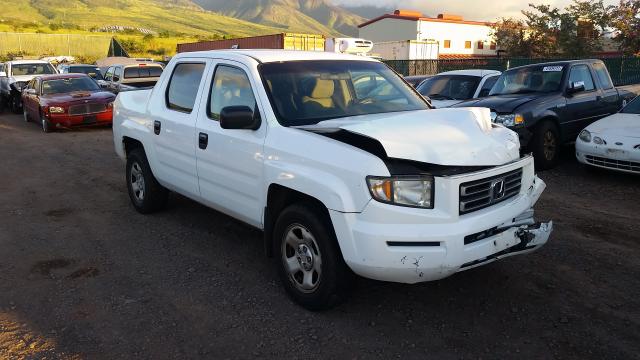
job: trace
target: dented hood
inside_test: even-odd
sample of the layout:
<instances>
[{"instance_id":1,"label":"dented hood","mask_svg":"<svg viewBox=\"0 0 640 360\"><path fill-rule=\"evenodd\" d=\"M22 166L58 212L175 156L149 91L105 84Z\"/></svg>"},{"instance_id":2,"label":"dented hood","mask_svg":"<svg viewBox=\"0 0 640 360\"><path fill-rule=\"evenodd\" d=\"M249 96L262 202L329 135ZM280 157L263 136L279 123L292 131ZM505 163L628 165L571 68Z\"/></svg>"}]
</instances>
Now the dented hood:
<instances>
[{"instance_id":1,"label":"dented hood","mask_svg":"<svg viewBox=\"0 0 640 360\"><path fill-rule=\"evenodd\" d=\"M517 134L504 127L491 124L489 108L462 108L460 109L444 109L400 112L352 117L326 121L317 124L312 128L338 128L372 138L380 142L390 158L404 159L440 165L461 166L497 166L519 159L519 142Z\"/></svg>"}]
</instances>

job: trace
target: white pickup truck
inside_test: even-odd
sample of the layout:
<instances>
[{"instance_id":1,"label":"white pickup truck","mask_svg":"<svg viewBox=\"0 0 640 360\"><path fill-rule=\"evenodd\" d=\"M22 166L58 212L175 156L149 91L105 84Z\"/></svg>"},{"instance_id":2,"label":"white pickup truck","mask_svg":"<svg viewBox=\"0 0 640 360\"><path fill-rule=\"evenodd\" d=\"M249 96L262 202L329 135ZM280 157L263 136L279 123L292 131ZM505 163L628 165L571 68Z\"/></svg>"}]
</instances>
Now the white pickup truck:
<instances>
[{"instance_id":1,"label":"white pickup truck","mask_svg":"<svg viewBox=\"0 0 640 360\"><path fill-rule=\"evenodd\" d=\"M489 109L476 108L431 110L427 102L386 65L364 57L330 53L259 50L227 50L179 54L171 60L154 89L120 93L114 105L113 133L116 153L126 161L126 180L132 204L141 214L157 211L165 205L169 191L177 192L263 230L266 254L275 257L284 286L293 299L310 310L329 308L344 299L354 274L378 280L407 283L435 280L508 256L530 252L547 243L553 223L536 223L532 209L546 186L534 173L533 158L520 156L518 135L502 126L491 123Z\"/></svg>"}]
</instances>

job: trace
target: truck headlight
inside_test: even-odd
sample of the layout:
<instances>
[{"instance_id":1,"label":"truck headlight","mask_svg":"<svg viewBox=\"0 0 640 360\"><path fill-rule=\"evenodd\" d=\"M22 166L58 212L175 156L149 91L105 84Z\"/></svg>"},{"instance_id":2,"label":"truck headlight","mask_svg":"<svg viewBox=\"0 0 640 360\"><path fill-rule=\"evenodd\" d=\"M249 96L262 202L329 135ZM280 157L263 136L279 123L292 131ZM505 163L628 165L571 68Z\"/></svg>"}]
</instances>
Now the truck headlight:
<instances>
[{"instance_id":1,"label":"truck headlight","mask_svg":"<svg viewBox=\"0 0 640 360\"><path fill-rule=\"evenodd\" d=\"M65 109L62 107L49 107L49 113L56 114L61 114L65 112Z\"/></svg>"},{"instance_id":2,"label":"truck headlight","mask_svg":"<svg viewBox=\"0 0 640 360\"><path fill-rule=\"evenodd\" d=\"M434 205L434 181L433 177L427 176L410 176L388 177L375 177L371 176L366 178L371 195L374 199L381 202L395 205L422 208L433 209Z\"/></svg>"},{"instance_id":3,"label":"truck headlight","mask_svg":"<svg viewBox=\"0 0 640 360\"><path fill-rule=\"evenodd\" d=\"M524 119L523 115L519 114L507 114L503 115L497 115L495 119L495 123L499 123L507 127L514 127L519 126L524 124Z\"/></svg>"},{"instance_id":4,"label":"truck headlight","mask_svg":"<svg viewBox=\"0 0 640 360\"><path fill-rule=\"evenodd\" d=\"M590 143L591 141L591 134L589 131L585 130L583 130L579 135L580 140L584 141L585 142Z\"/></svg>"}]
</instances>

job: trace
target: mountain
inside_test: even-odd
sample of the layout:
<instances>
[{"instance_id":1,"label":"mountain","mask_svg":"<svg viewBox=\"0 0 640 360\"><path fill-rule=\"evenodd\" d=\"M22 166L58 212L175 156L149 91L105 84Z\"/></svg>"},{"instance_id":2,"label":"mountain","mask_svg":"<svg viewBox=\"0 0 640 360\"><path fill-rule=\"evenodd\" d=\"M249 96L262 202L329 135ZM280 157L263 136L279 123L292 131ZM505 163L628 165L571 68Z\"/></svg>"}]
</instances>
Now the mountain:
<instances>
[{"instance_id":1,"label":"mountain","mask_svg":"<svg viewBox=\"0 0 640 360\"><path fill-rule=\"evenodd\" d=\"M49 25L72 25L81 30L106 27L127 27L145 29L155 32L166 32L173 34L191 36L225 35L242 36L250 36L280 32L282 29L254 23L208 11L190 0L49 0L0 0L0 6L3 10L0 14L0 24L14 24L19 27L27 27L34 24Z\"/></svg>"},{"instance_id":2,"label":"mountain","mask_svg":"<svg viewBox=\"0 0 640 360\"><path fill-rule=\"evenodd\" d=\"M340 6L350 12L366 19L372 19L385 14L393 13L394 9L393 7L388 8L384 8L375 6L366 6L348 5L347 4Z\"/></svg>"},{"instance_id":3,"label":"mountain","mask_svg":"<svg viewBox=\"0 0 640 360\"><path fill-rule=\"evenodd\" d=\"M192 0L204 9L214 11L224 15L246 20L268 26L277 27L284 31L318 33L328 35L340 35L357 36L358 32L357 26L366 20L362 17L332 4L325 0L196 0Z\"/></svg>"}]
</instances>

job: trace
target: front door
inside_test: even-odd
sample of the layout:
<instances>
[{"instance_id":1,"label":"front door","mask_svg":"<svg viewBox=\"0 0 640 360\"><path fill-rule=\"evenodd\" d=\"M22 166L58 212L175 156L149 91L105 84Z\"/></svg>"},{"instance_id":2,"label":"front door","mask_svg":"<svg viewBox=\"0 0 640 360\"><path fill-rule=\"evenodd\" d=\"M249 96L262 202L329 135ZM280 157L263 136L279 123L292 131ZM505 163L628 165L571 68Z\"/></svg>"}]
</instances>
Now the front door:
<instances>
[{"instance_id":1,"label":"front door","mask_svg":"<svg viewBox=\"0 0 640 360\"><path fill-rule=\"evenodd\" d=\"M152 134L155 156L155 160L151 162L157 166L152 169L160 182L167 187L184 194L194 199L199 199L199 193L195 155L196 139L195 129L196 121L204 86L204 75L209 61L204 59L191 58L179 61L167 69L172 74L164 86L160 85L157 89L165 89L165 93L160 96L152 96L153 100L149 105L149 114L152 121Z\"/></svg>"},{"instance_id":2,"label":"front door","mask_svg":"<svg viewBox=\"0 0 640 360\"><path fill-rule=\"evenodd\" d=\"M599 117L601 112L600 105L601 94L596 88L589 68L586 64L572 66L570 70L568 85L579 83L584 84L584 90L573 94L567 97L567 105L565 109L567 116L570 120L565 125L565 134L570 139L575 139L579 132L590 123L594 121Z\"/></svg>"},{"instance_id":3,"label":"front door","mask_svg":"<svg viewBox=\"0 0 640 360\"><path fill-rule=\"evenodd\" d=\"M228 213L256 227L261 227L263 208L265 203L263 183L263 147L267 127L264 119L259 130L234 130L222 129L219 122L222 109L228 106L247 106L254 110L254 116L260 116L262 107L255 92L258 85L247 75L250 70L238 62L219 60L209 74L206 88L207 98L201 99L201 110L198 117L197 126L198 146L196 150L199 182L202 199L207 205Z\"/></svg>"}]
</instances>

